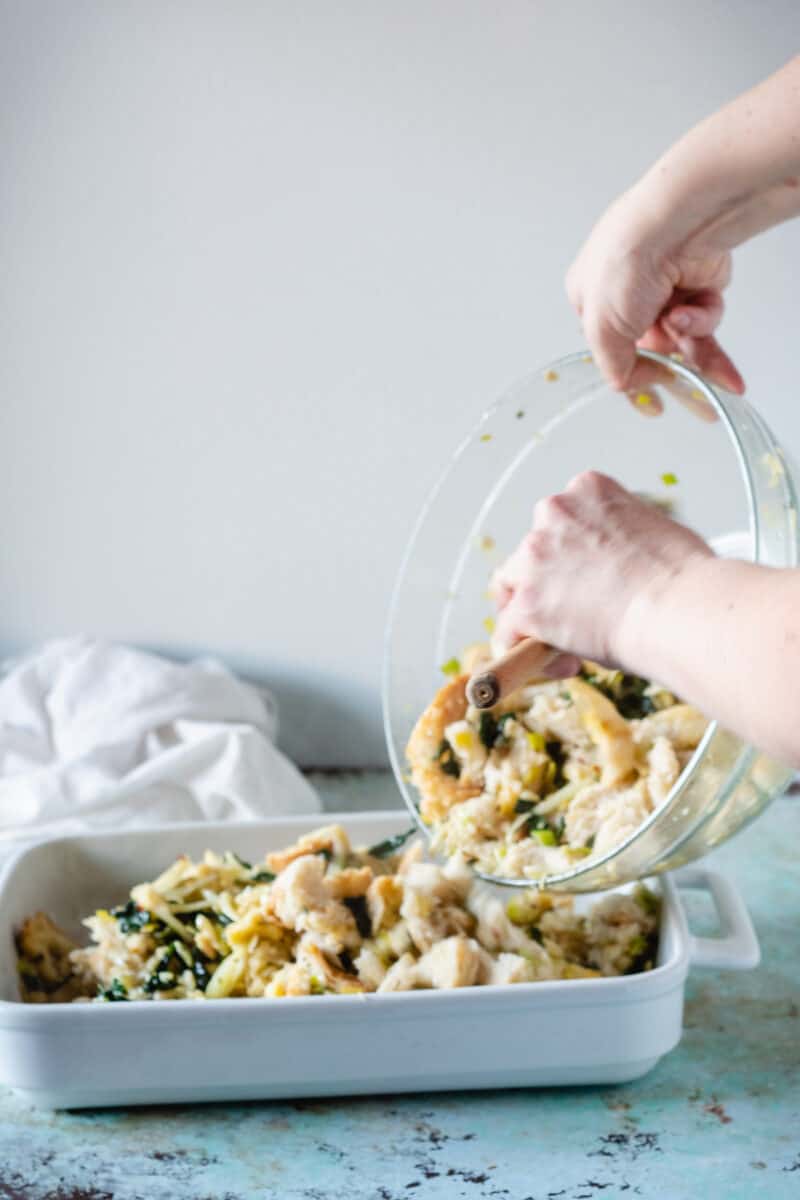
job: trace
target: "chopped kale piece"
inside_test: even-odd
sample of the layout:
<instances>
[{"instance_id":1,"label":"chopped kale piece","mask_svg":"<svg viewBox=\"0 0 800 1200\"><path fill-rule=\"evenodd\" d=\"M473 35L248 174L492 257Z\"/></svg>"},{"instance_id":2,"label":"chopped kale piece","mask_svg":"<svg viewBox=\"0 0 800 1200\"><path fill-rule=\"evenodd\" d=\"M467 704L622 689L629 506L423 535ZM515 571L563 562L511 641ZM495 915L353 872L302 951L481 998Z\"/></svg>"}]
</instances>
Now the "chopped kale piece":
<instances>
[{"instance_id":1,"label":"chopped kale piece","mask_svg":"<svg viewBox=\"0 0 800 1200\"><path fill-rule=\"evenodd\" d=\"M459 778L461 771L460 764L455 756L451 747L445 738L440 745L436 756L436 760L444 773L455 778Z\"/></svg>"},{"instance_id":2,"label":"chopped kale piece","mask_svg":"<svg viewBox=\"0 0 800 1200\"><path fill-rule=\"evenodd\" d=\"M208 959L201 951L195 950L193 964L191 969L196 983L200 990L205 991L210 978L210 974L207 967Z\"/></svg>"},{"instance_id":3,"label":"chopped kale piece","mask_svg":"<svg viewBox=\"0 0 800 1200\"><path fill-rule=\"evenodd\" d=\"M482 711L479 718L479 734L481 742L488 750L507 745L508 739L506 732L506 726L508 722L515 719L515 714L511 712L506 712L495 718L490 711Z\"/></svg>"},{"instance_id":4,"label":"chopped kale piece","mask_svg":"<svg viewBox=\"0 0 800 1200\"><path fill-rule=\"evenodd\" d=\"M151 914L146 910L142 909L131 899L124 905L111 910L111 915L117 920L120 931L124 934L134 933L139 931L152 920Z\"/></svg>"},{"instance_id":5,"label":"chopped kale piece","mask_svg":"<svg viewBox=\"0 0 800 1200\"><path fill-rule=\"evenodd\" d=\"M276 878L276 874L265 869L264 870L260 870L251 876L251 882L256 883L261 883L272 882Z\"/></svg>"},{"instance_id":6,"label":"chopped kale piece","mask_svg":"<svg viewBox=\"0 0 800 1200\"><path fill-rule=\"evenodd\" d=\"M148 928L148 931L158 944L163 944L173 939L175 935L175 931L164 922L154 919L152 928ZM184 914L191 919L194 914ZM180 914L177 919L181 919ZM183 921L180 923L187 923Z\"/></svg>"},{"instance_id":7,"label":"chopped kale piece","mask_svg":"<svg viewBox=\"0 0 800 1200\"><path fill-rule=\"evenodd\" d=\"M153 992L171 990L176 986L177 980L175 973L169 970L163 970L159 969L152 974L145 982L142 989L148 994L153 994Z\"/></svg>"},{"instance_id":8,"label":"chopped kale piece","mask_svg":"<svg viewBox=\"0 0 800 1200\"><path fill-rule=\"evenodd\" d=\"M534 832L548 830L550 829L549 823L544 817L536 815L532 815L526 824L526 829L529 834Z\"/></svg>"},{"instance_id":9,"label":"chopped kale piece","mask_svg":"<svg viewBox=\"0 0 800 1200\"><path fill-rule=\"evenodd\" d=\"M560 740L554 738L546 741L545 750L555 767L555 772L552 781L553 790L557 790L565 784L564 767L566 761L567 755L562 743Z\"/></svg>"},{"instance_id":10,"label":"chopped kale piece","mask_svg":"<svg viewBox=\"0 0 800 1200\"><path fill-rule=\"evenodd\" d=\"M159 959L155 969L143 986L146 993L151 994L157 991L170 990L176 986L180 976L186 968L193 969L193 956L191 950L179 943L174 941L161 950Z\"/></svg>"},{"instance_id":11,"label":"chopped kale piece","mask_svg":"<svg viewBox=\"0 0 800 1200\"><path fill-rule=\"evenodd\" d=\"M129 1001L129 995L126 987L119 979L115 977L110 986L104 989L99 989L98 993L98 997L103 1000L109 1002L114 1002Z\"/></svg>"},{"instance_id":12,"label":"chopped kale piece","mask_svg":"<svg viewBox=\"0 0 800 1200\"><path fill-rule=\"evenodd\" d=\"M204 916L210 921L225 925L232 923L232 918L209 907L184 913L174 913L176 919L185 925L196 926L197 918ZM156 941L165 941L174 936L174 932L167 925L162 925L160 929L157 928L154 934Z\"/></svg>"},{"instance_id":13,"label":"chopped kale piece","mask_svg":"<svg viewBox=\"0 0 800 1200\"><path fill-rule=\"evenodd\" d=\"M412 826L404 832L395 835L375 844L368 848L367 853L373 857L382 858L386 858L394 855L417 830Z\"/></svg>"},{"instance_id":14,"label":"chopped kale piece","mask_svg":"<svg viewBox=\"0 0 800 1200\"><path fill-rule=\"evenodd\" d=\"M628 720L639 719L657 710L656 706L651 696L645 694L650 685L648 680L638 676L618 672L611 680L607 681L583 670L580 676L612 701L621 715Z\"/></svg>"},{"instance_id":15,"label":"chopped kale piece","mask_svg":"<svg viewBox=\"0 0 800 1200\"><path fill-rule=\"evenodd\" d=\"M659 916L661 905L660 897L645 885L640 883L636 887L632 896L637 903L648 915Z\"/></svg>"},{"instance_id":16,"label":"chopped kale piece","mask_svg":"<svg viewBox=\"0 0 800 1200\"><path fill-rule=\"evenodd\" d=\"M481 711L479 719L479 737L484 746L489 750L493 748L498 734L498 723L490 711Z\"/></svg>"},{"instance_id":17,"label":"chopped kale piece","mask_svg":"<svg viewBox=\"0 0 800 1200\"><path fill-rule=\"evenodd\" d=\"M616 701L616 705L621 715L629 720L640 719L656 711L656 706L652 698L644 693L644 688L648 686L647 681L637 679L637 677L626 676L623 678L636 680L636 684L627 690L621 690L619 697Z\"/></svg>"},{"instance_id":18,"label":"chopped kale piece","mask_svg":"<svg viewBox=\"0 0 800 1200\"><path fill-rule=\"evenodd\" d=\"M353 915L359 933L362 938L369 938L372 934L372 930L371 921L368 910L366 900L364 896L357 896L344 898L344 903Z\"/></svg>"},{"instance_id":19,"label":"chopped kale piece","mask_svg":"<svg viewBox=\"0 0 800 1200\"><path fill-rule=\"evenodd\" d=\"M629 964L624 973L626 975L644 972L652 969L657 959L658 943L658 936L656 932L650 935L640 934L631 939L628 949L631 956Z\"/></svg>"}]
</instances>

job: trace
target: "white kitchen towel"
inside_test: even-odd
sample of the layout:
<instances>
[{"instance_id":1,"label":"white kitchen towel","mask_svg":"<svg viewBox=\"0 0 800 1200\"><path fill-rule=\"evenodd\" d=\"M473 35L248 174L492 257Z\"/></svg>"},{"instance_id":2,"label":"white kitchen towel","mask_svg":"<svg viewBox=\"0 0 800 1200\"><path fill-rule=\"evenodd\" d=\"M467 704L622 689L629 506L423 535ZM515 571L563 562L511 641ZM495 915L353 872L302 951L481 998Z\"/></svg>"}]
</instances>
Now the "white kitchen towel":
<instances>
[{"instance_id":1,"label":"white kitchen towel","mask_svg":"<svg viewBox=\"0 0 800 1200\"><path fill-rule=\"evenodd\" d=\"M35 654L11 664L0 684L0 857L20 840L97 829L121 829L159 822L257 818L278 813L314 813L321 807L311 786L275 745L277 721L273 697L236 677L210 658L182 664L126 647L79 637L50 642Z\"/></svg>"}]
</instances>

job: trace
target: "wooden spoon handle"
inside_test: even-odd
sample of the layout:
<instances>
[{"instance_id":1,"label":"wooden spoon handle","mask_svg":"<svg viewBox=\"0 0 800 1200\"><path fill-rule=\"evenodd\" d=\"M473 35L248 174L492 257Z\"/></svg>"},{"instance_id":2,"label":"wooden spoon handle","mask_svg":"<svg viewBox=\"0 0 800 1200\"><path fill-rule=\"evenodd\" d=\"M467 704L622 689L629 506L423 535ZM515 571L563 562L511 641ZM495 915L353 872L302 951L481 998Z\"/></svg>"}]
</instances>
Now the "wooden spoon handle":
<instances>
[{"instance_id":1,"label":"wooden spoon handle","mask_svg":"<svg viewBox=\"0 0 800 1200\"><path fill-rule=\"evenodd\" d=\"M472 676L466 686L466 694L470 704L479 709L491 708L502 699L524 685L547 678L546 668L562 653L552 647L533 638L527 638L520 642L509 652Z\"/></svg>"}]
</instances>

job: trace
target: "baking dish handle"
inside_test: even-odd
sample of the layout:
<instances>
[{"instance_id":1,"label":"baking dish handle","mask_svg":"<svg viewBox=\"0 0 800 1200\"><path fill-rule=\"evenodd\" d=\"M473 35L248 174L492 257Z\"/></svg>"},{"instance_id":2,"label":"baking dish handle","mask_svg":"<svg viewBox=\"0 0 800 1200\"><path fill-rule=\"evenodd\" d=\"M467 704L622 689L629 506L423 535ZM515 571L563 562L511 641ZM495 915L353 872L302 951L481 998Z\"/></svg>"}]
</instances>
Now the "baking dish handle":
<instances>
[{"instance_id":1,"label":"baking dish handle","mask_svg":"<svg viewBox=\"0 0 800 1200\"><path fill-rule=\"evenodd\" d=\"M693 867L680 870L672 878L678 890L702 890L710 894L715 905L722 933L716 937L689 937L691 964L697 966L735 969L752 969L760 962L760 947L747 909L741 896L733 884L723 875L703 867Z\"/></svg>"}]
</instances>

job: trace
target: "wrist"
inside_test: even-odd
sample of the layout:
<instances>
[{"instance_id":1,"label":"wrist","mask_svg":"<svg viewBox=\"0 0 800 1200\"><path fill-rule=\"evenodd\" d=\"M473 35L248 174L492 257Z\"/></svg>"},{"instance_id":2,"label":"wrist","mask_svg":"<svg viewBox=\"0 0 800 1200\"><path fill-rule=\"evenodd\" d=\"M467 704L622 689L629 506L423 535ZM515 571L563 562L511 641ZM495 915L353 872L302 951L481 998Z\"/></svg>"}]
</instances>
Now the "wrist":
<instances>
[{"instance_id":1,"label":"wrist","mask_svg":"<svg viewBox=\"0 0 800 1200\"><path fill-rule=\"evenodd\" d=\"M670 672L665 656L669 657L668 647L675 645L692 612L702 608L702 597L712 584L712 578L725 563L708 551L691 554L676 564L667 564L634 589L612 638L613 659L640 674L665 681Z\"/></svg>"}]
</instances>

